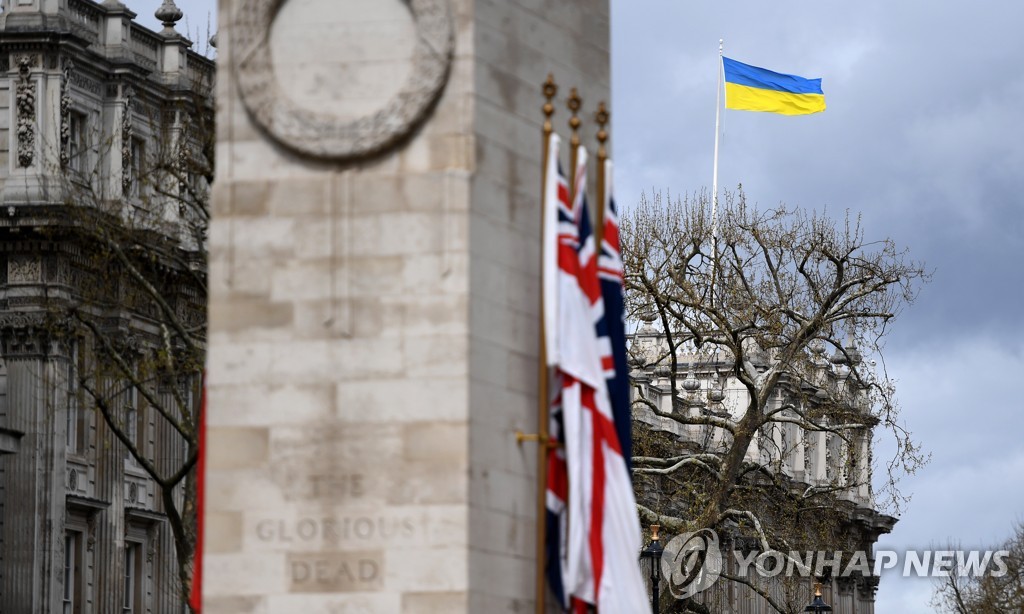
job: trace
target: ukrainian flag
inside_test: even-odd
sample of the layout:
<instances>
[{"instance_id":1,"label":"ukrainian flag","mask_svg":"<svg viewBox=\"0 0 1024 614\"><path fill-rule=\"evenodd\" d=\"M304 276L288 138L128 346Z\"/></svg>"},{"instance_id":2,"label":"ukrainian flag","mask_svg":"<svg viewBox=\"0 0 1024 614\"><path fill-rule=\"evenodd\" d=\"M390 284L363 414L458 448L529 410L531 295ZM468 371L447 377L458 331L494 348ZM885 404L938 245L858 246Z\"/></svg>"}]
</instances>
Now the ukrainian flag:
<instances>
[{"instance_id":1,"label":"ukrainian flag","mask_svg":"<svg viewBox=\"0 0 1024 614\"><path fill-rule=\"evenodd\" d=\"M789 115L797 115L810 114L824 111L826 107L820 79L809 79L799 76L778 73L723 57L726 105L726 109L768 112Z\"/></svg>"}]
</instances>

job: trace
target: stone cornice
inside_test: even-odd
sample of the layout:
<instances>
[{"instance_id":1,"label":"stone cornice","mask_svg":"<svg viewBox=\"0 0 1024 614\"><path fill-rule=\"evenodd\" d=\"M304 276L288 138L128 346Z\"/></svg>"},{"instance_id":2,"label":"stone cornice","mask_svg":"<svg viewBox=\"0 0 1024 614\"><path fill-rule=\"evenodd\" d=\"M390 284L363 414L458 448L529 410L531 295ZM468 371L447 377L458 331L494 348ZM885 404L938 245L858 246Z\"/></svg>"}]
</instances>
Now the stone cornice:
<instances>
[{"instance_id":1,"label":"stone cornice","mask_svg":"<svg viewBox=\"0 0 1024 614\"><path fill-rule=\"evenodd\" d=\"M185 92L196 92L212 109L212 98L198 88L210 88L213 82L193 84L183 77L176 81L168 81L165 76L156 66L143 64L135 52L126 45L119 54L98 53L89 41L64 28L58 29L48 28L44 29L0 28L3 36L0 40L0 53L5 59L12 54L27 54L35 57L56 58L58 53L74 60L77 72L85 71L91 76L88 91L102 96L106 86L127 82L132 84L143 99L171 103L183 99ZM187 54L187 64L203 74L213 76L215 72L215 62L188 49ZM33 69L40 71L60 72L55 59ZM97 81L101 88L101 92L95 92ZM6 66L7 71L14 67Z\"/></svg>"}]
</instances>

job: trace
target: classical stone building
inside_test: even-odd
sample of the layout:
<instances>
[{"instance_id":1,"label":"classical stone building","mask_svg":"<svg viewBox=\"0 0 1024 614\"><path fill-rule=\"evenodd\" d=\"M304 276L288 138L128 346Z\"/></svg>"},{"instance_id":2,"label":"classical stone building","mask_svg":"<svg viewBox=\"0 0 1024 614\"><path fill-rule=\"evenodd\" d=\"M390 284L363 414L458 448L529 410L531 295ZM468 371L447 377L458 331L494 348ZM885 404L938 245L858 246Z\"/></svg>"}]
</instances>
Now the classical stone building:
<instances>
[{"instance_id":1,"label":"classical stone building","mask_svg":"<svg viewBox=\"0 0 1024 614\"><path fill-rule=\"evenodd\" d=\"M212 111L209 95L215 67L173 29L182 13L168 0L156 11L165 29L156 33L133 22L136 14L117 0L1 0L0 9L0 365L0 611L5 614L182 613L184 606L166 503L144 466L147 461L162 472L182 465L192 451L153 407L174 398L190 409L199 403L195 378L181 373L148 387L120 378L101 348L109 345L143 381L154 371L147 364L157 348L179 349L166 338L153 302L130 277L130 266L114 266L101 238L115 236L114 229L144 234L153 252L125 247L128 263L146 262L146 280L160 279L156 292L192 326L202 328L204 300L196 281L205 272L182 263L201 262L201 237L186 231L192 213L174 195L202 193L206 182L182 162L176 176L158 173L164 154L197 147L196 109ZM133 456L105 421L89 388L102 397L121 433L142 454L143 463Z\"/></svg>"},{"instance_id":2,"label":"classical stone building","mask_svg":"<svg viewBox=\"0 0 1024 614\"><path fill-rule=\"evenodd\" d=\"M822 503L833 513L825 531L802 537L796 549L806 561L806 551L830 553L821 559L828 561L838 549L848 555L862 550L873 563L873 548L880 535L890 532L897 520L877 510L871 483L871 452L872 432L870 426L854 433L847 442L835 432L806 430L794 423L778 422L760 430L744 454L745 464L762 467L794 493L808 493L810 488L835 494ZM738 419L746 408L747 391L730 371L733 364L722 351L697 353L692 344L683 343L676 352L678 396L674 399L669 378L672 374L665 337L651 322L645 323L629 338L634 391L663 411ZM873 614L878 578L858 574L842 577L850 558L840 558L837 569L828 564L818 567L816 558L805 575L796 572L791 580L784 574L766 578L747 568L747 579L766 588L776 601L799 612L809 602L815 580L824 580L824 600L840 614ZM783 379L770 402L770 409L791 403L804 407L831 396L846 399L849 410L866 414L871 410L863 388L858 386L845 360L860 360L855 345L847 346L847 356L826 353L824 344L812 344L810 350L817 365L817 390L793 390L794 382ZM727 451L731 436L722 428L706 425L686 425L659 415L643 404L634 406L634 442L652 438L674 455L700 454L721 455ZM738 582L720 581L693 597L712 611L739 614L764 614L775 612L757 593ZM679 507L686 498L684 474L665 479L633 476L639 504L680 516ZM719 530L724 574L743 576L734 551L748 557L762 550L750 532L732 531L728 527ZM755 369L765 371L771 359L765 352L752 352ZM771 531L772 510L757 510ZM673 491L673 480L681 487Z\"/></svg>"}]
</instances>

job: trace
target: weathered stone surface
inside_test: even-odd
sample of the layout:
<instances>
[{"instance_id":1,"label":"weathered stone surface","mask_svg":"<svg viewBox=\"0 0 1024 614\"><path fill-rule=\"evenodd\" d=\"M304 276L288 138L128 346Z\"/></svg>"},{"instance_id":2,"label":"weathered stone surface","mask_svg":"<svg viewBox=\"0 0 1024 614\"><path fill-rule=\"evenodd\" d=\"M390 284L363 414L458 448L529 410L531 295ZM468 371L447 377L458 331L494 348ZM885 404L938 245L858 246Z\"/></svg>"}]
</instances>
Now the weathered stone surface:
<instances>
[{"instance_id":1,"label":"weathered stone surface","mask_svg":"<svg viewBox=\"0 0 1024 614\"><path fill-rule=\"evenodd\" d=\"M535 431L539 232L541 83L550 71L564 88L579 86L587 114L609 93L607 2L451 0L455 50L446 84L423 124L384 154L340 164L297 157L273 142L249 119L230 72L232 26L240 0L221 2L219 109L218 180L212 238L209 446L227 449L210 462L208 513L217 523L234 523L207 557L207 609L216 612L460 612L529 611L533 603L536 447L516 445L515 430ZM404 37L410 11L399 1L288 0L270 37L275 63L295 70L277 81L298 103L354 117L387 99L402 82L411 42ZM319 29L355 19L370 29L343 40L314 34ZM563 130L569 115L560 106L555 124Z\"/></svg>"},{"instance_id":2,"label":"weathered stone surface","mask_svg":"<svg viewBox=\"0 0 1024 614\"><path fill-rule=\"evenodd\" d=\"M264 428L239 428L224 427L211 430L210 435L218 441L218 446L212 446L207 450L206 457L207 466L213 471L220 470L240 469L264 466L268 459L268 430Z\"/></svg>"},{"instance_id":3,"label":"weathered stone surface","mask_svg":"<svg viewBox=\"0 0 1024 614\"><path fill-rule=\"evenodd\" d=\"M242 547L242 515L237 512L215 512L207 515L204 530L204 548L207 553L225 553L240 552Z\"/></svg>"}]
</instances>

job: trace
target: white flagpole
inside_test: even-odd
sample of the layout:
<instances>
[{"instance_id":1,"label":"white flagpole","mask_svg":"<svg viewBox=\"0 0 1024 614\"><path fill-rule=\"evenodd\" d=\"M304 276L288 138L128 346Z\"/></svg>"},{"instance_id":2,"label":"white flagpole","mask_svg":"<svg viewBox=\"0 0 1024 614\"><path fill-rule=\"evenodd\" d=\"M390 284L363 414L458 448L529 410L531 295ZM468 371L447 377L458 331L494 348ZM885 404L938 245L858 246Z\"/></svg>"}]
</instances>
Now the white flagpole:
<instances>
[{"instance_id":1,"label":"white flagpole","mask_svg":"<svg viewBox=\"0 0 1024 614\"><path fill-rule=\"evenodd\" d=\"M722 107L723 75L724 71L723 54L723 40L719 39L719 66L716 96L716 112L714 153L712 194L712 242L713 254L710 285L710 302L713 307L715 303L715 278L717 273L718 255L717 245L718 241L718 173L720 130L720 120Z\"/></svg>"},{"instance_id":2,"label":"white flagpole","mask_svg":"<svg viewBox=\"0 0 1024 614\"><path fill-rule=\"evenodd\" d=\"M717 246L718 230L718 219L717 215L718 203L718 173L719 151L720 129L720 120L722 105L721 98L723 86L722 80L724 67L723 62L723 39L719 40L719 66L717 87L716 94L716 112L715 133L714 156L713 168L712 225L712 239Z\"/></svg>"}]
</instances>

